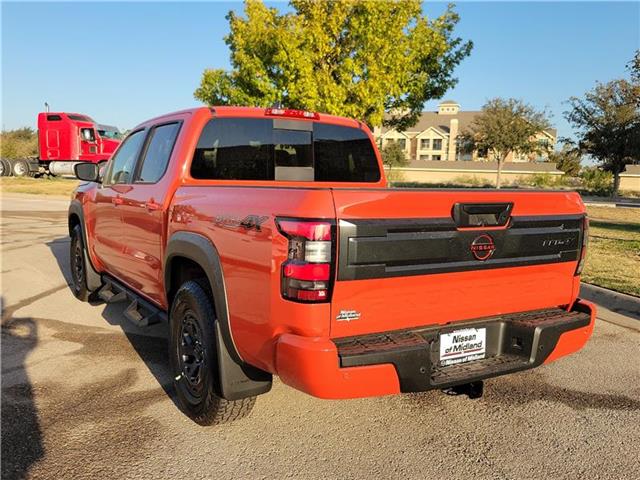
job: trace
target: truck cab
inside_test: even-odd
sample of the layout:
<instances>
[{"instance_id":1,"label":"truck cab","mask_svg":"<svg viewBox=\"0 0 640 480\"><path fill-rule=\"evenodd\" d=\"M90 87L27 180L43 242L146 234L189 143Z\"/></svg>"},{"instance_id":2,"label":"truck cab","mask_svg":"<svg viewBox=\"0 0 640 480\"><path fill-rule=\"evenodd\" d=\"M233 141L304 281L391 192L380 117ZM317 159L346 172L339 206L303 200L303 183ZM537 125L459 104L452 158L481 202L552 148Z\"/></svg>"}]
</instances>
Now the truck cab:
<instances>
[{"instance_id":1,"label":"truck cab","mask_svg":"<svg viewBox=\"0 0 640 480\"><path fill-rule=\"evenodd\" d=\"M86 115L76 113L56 112L42 112L38 114L39 149L41 161L79 161L96 163L100 161L107 160L120 143L117 139L111 139L107 141L100 135L94 120Z\"/></svg>"}]
</instances>

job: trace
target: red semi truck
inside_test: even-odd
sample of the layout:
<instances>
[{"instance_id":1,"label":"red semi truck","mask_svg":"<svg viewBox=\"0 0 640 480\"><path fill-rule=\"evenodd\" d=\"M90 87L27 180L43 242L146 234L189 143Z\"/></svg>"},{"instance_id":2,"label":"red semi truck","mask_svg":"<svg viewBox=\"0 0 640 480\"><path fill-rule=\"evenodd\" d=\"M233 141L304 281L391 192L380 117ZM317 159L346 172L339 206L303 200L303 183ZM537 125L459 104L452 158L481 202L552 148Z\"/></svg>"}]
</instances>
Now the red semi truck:
<instances>
[{"instance_id":1,"label":"red semi truck","mask_svg":"<svg viewBox=\"0 0 640 480\"><path fill-rule=\"evenodd\" d=\"M113 127L102 127L87 115L77 113L55 112L40 112L38 116L38 146L39 154L37 158L12 159L0 159L0 176L19 176L43 174L63 175L68 174L73 175L73 166L78 162L86 162L97 163L108 160L111 155L120 143L119 135L112 135ZM105 128L109 130L109 135L105 134Z\"/></svg>"}]
</instances>

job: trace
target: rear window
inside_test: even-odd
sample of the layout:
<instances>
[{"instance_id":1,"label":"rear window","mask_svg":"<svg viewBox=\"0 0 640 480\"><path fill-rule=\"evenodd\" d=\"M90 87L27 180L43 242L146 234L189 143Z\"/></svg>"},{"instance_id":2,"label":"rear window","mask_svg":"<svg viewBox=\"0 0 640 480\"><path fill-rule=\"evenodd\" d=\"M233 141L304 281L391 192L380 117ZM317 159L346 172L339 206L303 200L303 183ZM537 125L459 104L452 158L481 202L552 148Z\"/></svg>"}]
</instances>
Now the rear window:
<instances>
[{"instance_id":1,"label":"rear window","mask_svg":"<svg viewBox=\"0 0 640 480\"><path fill-rule=\"evenodd\" d=\"M359 182L374 182L380 179L379 166L369 137L361 129L320 123L290 122L279 120L275 129L273 119L255 118L222 118L210 120L203 130L196 148L190 174L198 179L255 180ZM291 124L291 129L285 128Z\"/></svg>"}]
</instances>

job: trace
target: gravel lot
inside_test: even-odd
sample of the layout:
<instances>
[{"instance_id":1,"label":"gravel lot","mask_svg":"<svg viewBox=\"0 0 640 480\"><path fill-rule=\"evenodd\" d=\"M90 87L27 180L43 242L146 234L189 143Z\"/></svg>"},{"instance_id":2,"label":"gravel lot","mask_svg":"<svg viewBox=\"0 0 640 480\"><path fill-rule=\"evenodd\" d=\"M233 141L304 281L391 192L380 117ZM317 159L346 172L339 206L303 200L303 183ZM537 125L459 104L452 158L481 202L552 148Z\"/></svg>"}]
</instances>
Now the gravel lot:
<instances>
[{"instance_id":1,"label":"gravel lot","mask_svg":"<svg viewBox=\"0 0 640 480\"><path fill-rule=\"evenodd\" d=\"M259 399L251 417L223 427L203 428L193 423L174 406L166 362L166 331L162 325L144 332L130 325L122 316L122 306L87 305L76 301L68 287L68 239L66 229L66 200L4 197L2 223L2 478L312 478L496 478L500 479L579 478L639 478L640 458L640 331L599 320L592 340L581 353L538 369L487 381L483 399L472 401L435 392L350 401L327 401L311 398L275 381L273 391Z\"/></svg>"}]
</instances>

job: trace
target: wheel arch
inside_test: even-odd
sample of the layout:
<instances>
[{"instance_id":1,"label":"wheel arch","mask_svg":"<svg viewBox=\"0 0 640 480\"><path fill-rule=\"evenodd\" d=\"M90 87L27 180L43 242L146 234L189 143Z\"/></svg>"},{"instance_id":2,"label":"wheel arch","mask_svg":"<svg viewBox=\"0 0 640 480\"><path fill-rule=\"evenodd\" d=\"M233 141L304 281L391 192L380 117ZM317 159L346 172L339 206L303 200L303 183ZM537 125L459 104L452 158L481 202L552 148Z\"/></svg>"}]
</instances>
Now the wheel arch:
<instances>
[{"instance_id":1,"label":"wheel arch","mask_svg":"<svg viewBox=\"0 0 640 480\"><path fill-rule=\"evenodd\" d=\"M204 272L209 284L215 316L216 342L217 349L221 396L228 400L236 400L264 393L271 389L272 375L243 362L234 342L230 325L226 291L220 256L214 244L205 236L192 232L181 231L173 234L167 244L164 266L164 284L168 307L170 311L174 295L180 286L176 283L182 279L192 279L193 273L184 274L185 270L195 269Z\"/></svg>"},{"instance_id":2,"label":"wheel arch","mask_svg":"<svg viewBox=\"0 0 640 480\"><path fill-rule=\"evenodd\" d=\"M68 230L70 238L76 226L80 226L83 241L87 280L87 286L90 291L95 291L102 287L102 279L100 274L94 266L88 253L88 244L83 212L82 207L79 201L75 199L71 201L68 212Z\"/></svg>"}]
</instances>

